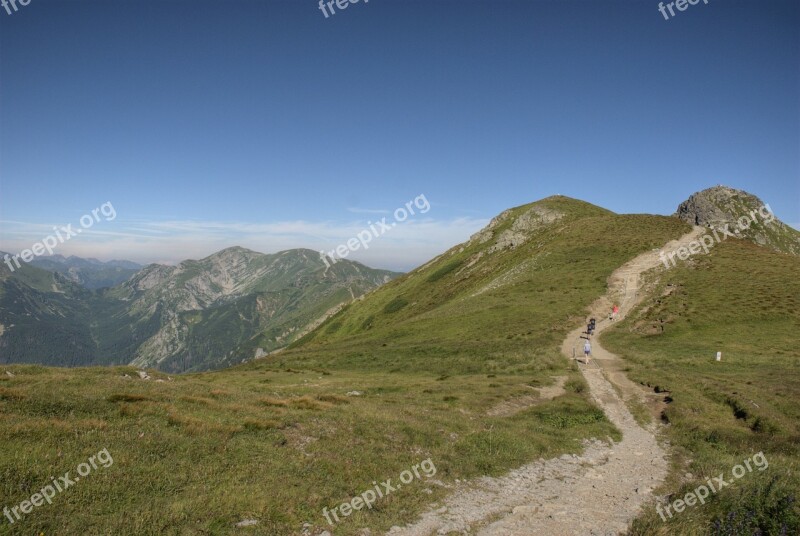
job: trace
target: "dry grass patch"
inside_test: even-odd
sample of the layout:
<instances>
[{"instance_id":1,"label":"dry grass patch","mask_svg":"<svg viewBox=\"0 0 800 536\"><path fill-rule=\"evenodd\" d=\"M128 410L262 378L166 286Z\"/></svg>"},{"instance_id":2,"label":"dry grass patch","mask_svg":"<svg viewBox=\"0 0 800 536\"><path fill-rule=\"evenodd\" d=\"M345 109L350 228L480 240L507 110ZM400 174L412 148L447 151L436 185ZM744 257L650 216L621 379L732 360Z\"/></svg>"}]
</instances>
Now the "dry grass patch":
<instances>
[{"instance_id":1,"label":"dry grass patch","mask_svg":"<svg viewBox=\"0 0 800 536\"><path fill-rule=\"evenodd\" d=\"M22 400L27 397L20 390L11 388L6 388L0 387L0 400L4 400L15 401Z\"/></svg>"},{"instance_id":2,"label":"dry grass patch","mask_svg":"<svg viewBox=\"0 0 800 536\"><path fill-rule=\"evenodd\" d=\"M341 404L347 404L351 401L346 397L341 395L329 394L317 395L316 398L319 401L331 403L336 405Z\"/></svg>"},{"instance_id":3,"label":"dry grass patch","mask_svg":"<svg viewBox=\"0 0 800 536\"><path fill-rule=\"evenodd\" d=\"M167 420L169 424L180 427L186 432L191 435L200 436L211 433L216 433L226 435L231 435L242 430L241 427L199 419L192 416L180 413L174 408L170 408L167 413Z\"/></svg>"},{"instance_id":4,"label":"dry grass patch","mask_svg":"<svg viewBox=\"0 0 800 536\"><path fill-rule=\"evenodd\" d=\"M267 419L246 419L243 424L244 429L249 430L263 430L276 429L281 427L281 423L275 420Z\"/></svg>"},{"instance_id":5,"label":"dry grass patch","mask_svg":"<svg viewBox=\"0 0 800 536\"><path fill-rule=\"evenodd\" d=\"M332 403L327 402L313 398L310 396L304 396L290 400L291 406L299 409L314 410L321 410L333 407Z\"/></svg>"},{"instance_id":6,"label":"dry grass patch","mask_svg":"<svg viewBox=\"0 0 800 536\"><path fill-rule=\"evenodd\" d=\"M93 418L76 420L61 419L55 418L29 418L25 420L11 423L6 429L6 433L11 437L21 435L40 435L43 433L55 432L60 433L83 433L98 430L107 430L108 424L105 420Z\"/></svg>"},{"instance_id":7,"label":"dry grass patch","mask_svg":"<svg viewBox=\"0 0 800 536\"><path fill-rule=\"evenodd\" d=\"M267 406L280 407L286 407L289 405L287 400L274 397L270 396L262 397L257 401L262 404Z\"/></svg>"}]
</instances>

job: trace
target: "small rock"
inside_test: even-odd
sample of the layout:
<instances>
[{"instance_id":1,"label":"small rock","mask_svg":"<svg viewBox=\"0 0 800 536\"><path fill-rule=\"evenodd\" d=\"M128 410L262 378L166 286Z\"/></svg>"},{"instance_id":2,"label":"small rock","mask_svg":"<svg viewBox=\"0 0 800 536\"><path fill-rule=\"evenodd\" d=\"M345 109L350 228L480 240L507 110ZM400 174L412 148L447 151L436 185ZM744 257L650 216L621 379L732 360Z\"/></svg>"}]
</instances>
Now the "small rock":
<instances>
[{"instance_id":1,"label":"small rock","mask_svg":"<svg viewBox=\"0 0 800 536\"><path fill-rule=\"evenodd\" d=\"M345 394L348 396L361 396L363 393L359 391L354 390L347 393Z\"/></svg>"},{"instance_id":2,"label":"small rock","mask_svg":"<svg viewBox=\"0 0 800 536\"><path fill-rule=\"evenodd\" d=\"M257 525L260 521L253 519L246 519L239 522L234 526L239 527L244 527Z\"/></svg>"},{"instance_id":3,"label":"small rock","mask_svg":"<svg viewBox=\"0 0 800 536\"><path fill-rule=\"evenodd\" d=\"M11 371L5 371L6 375L10 377L15 377L15 373L14 375Z\"/></svg>"},{"instance_id":4,"label":"small rock","mask_svg":"<svg viewBox=\"0 0 800 536\"><path fill-rule=\"evenodd\" d=\"M331 533L327 530L319 534L319 536L331 536Z\"/></svg>"},{"instance_id":5,"label":"small rock","mask_svg":"<svg viewBox=\"0 0 800 536\"><path fill-rule=\"evenodd\" d=\"M150 378L150 377L146 371L137 371L138 375L139 375L140 379L145 380L149 380Z\"/></svg>"},{"instance_id":6,"label":"small rock","mask_svg":"<svg viewBox=\"0 0 800 536\"><path fill-rule=\"evenodd\" d=\"M154 380L158 383L165 383L165 380L161 379L156 379L158 380Z\"/></svg>"}]
</instances>

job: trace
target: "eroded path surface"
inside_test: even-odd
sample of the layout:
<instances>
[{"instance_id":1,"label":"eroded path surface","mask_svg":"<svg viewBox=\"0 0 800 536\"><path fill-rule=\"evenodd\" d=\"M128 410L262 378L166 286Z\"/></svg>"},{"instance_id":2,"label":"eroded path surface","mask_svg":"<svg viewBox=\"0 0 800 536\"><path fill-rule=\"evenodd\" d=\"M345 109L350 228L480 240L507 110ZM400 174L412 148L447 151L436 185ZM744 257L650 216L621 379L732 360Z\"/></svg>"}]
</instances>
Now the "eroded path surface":
<instances>
[{"instance_id":1,"label":"eroded path surface","mask_svg":"<svg viewBox=\"0 0 800 536\"><path fill-rule=\"evenodd\" d=\"M618 388L623 397L644 396L639 387L625 377L618 357L602 348L597 336L612 324L606 319L613 303L621 304L620 320L643 298L639 291L641 274L661 263L657 250L640 255L616 270L609 279L609 291L590 307L591 315L598 319L597 331L592 339L593 355L592 364L580 366L593 398L622 433L623 439L618 443L588 441L583 454L529 463L500 478L485 477L457 487L441 508L424 513L418 521L407 527L395 527L388 533L394 536L422 536L453 533L512 536L547 535L610 535L624 532L643 504L666 476L668 467L665 450L655 438L655 425L641 427L633 418L614 386ZM582 327L569 333L562 346L562 352L569 358L582 351ZM705 230L696 226L691 232L665 246L664 250L669 251L697 239Z\"/></svg>"}]
</instances>

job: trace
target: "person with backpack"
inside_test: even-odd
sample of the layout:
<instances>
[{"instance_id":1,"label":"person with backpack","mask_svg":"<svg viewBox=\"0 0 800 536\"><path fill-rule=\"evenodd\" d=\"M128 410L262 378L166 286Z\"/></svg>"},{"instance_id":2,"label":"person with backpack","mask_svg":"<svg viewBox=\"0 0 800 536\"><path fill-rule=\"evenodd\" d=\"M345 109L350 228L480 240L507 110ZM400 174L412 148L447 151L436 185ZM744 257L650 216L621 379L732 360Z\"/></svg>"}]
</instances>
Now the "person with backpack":
<instances>
[{"instance_id":1,"label":"person with backpack","mask_svg":"<svg viewBox=\"0 0 800 536\"><path fill-rule=\"evenodd\" d=\"M589 340L586 340L585 344L584 344L585 364L589 364L590 361L591 347Z\"/></svg>"},{"instance_id":2,"label":"person with backpack","mask_svg":"<svg viewBox=\"0 0 800 536\"><path fill-rule=\"evenodd\" d=\"M614 321L615 321L619 312L619 306L615 304L612 309L611 320Z\"/></svg>"}]
</instances>

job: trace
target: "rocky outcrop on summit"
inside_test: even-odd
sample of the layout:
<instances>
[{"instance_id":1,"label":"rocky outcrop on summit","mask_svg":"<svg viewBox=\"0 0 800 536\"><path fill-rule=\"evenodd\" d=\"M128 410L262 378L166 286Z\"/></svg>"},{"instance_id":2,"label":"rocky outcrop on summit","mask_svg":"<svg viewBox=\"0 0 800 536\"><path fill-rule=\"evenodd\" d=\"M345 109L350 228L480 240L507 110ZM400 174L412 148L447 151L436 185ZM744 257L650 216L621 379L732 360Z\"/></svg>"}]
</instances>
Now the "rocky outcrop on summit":
<instances>
[{"instance_id":1,"label":"rocky outcrop on summit","mask_svg":"<svg viewBox=\"0 0 800 536\"><path fill-rule=\"evenodd\" d=\"M674 216L690 224L720 229L727 227L738 236L781 252L800 255L800 233L777 219L769 206L756 196L745 191L719 185L693 194L687 200L680 204Z\"/></svg>"},{"instance_id":2,"label":"rocky outcrop on summit","mask_svg":"<svg viewBox=\"0 0 800 536\"><path fill-rule=\"evenodd\" d=\"M744 191L720 185L693 194L687 200L680 204L674 216L692 225L716 227L734 223L743 212L747 213L748 209L757 209L765 204L758 198Z\"/></svg>"},{"instance_id":3,"label":"rocky outcrop on summit","mask_svg":"<svg viewBox=\"0 0 800 536\"><path fill-rule=\"evenodd\" d=\"M482 244L491 240L498 234L495 242L486 252L493 253L507 248L514 249L527 241L530 234L562 218L564 213L542 206L533 206L525 212L514 219L510 227L497 234L497 229L513 215L513 209L505 211L490 221L489 225L471 237L468 244Z\"/></svg>"}]
</instances>

